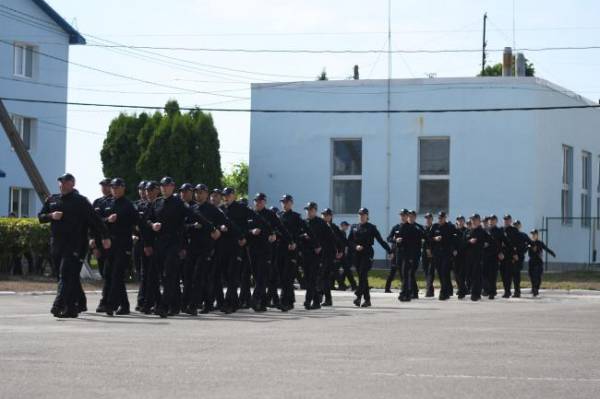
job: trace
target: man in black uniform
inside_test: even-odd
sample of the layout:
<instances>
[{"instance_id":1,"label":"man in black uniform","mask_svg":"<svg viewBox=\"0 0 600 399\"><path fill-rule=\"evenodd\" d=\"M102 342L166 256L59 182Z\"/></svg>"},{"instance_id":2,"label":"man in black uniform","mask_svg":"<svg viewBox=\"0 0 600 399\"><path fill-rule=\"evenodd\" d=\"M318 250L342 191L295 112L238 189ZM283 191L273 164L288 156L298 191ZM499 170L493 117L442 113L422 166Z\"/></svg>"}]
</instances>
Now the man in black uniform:
<instances>
[{"instance_id":1,"label":"man in black uniform","mask_svg":"<svg viewBox=\"0 0 600 399\"><path fill-rule=\"evenodd\" d=\"M389 273L386 281L385 288L385 293L391 293L391 286L397 272L399 272L400 278L402 278L402 274L400 270L402 266L402 252L399 243L399 234L403 225L407 223L409 211L406 209L402 209L399 213L401 222L393 226L387 238L387 242L390 243L393 253L393 258L391 264Z\"/></svg>"},{"instance_id":2,"label":"man in black uniform","mask_svg":"<svg viewBox=\"0 0 600 399\"><path fill-rule=\"evenodd\" d=\"M468 231L465 225L465 220L464 216L460 215L456 219L456 246L457 254L454 258L454 270L458 299L462 299L470 292L471 280L470 270L467 266L467 245L466 236Z\"/></svg>"},{"instance_id":3,"label":"man in black uniform","mask_svg":"<svg viewBox=\"0 0 600 399\"><path fill-rule=\"evenodd\" d=\"M421 259L421 247L425 236L424 227L417 222L417 212L414 210L409 210L408 218L408 222L414 224L420 233L420 237L419 248L415 255L414 265L411 271L411 275L412 287L411 291L412 295L411 299L419 299L419 290L416 277L416 273L420 263Z\"/></svg>"},{"instance_id":4,"label":"man in black uniform","mask_svg":"<svg viewBox=\"0 0 600 399\"><path fill-rule=\"evenodd\" d=\"M138 225L134 227L133 242L133 260L138 278L139 286L135 310L140 311L142 310L144 302L144 290L145 288L143 282L143 269L142 265L144 256L143 247L139 225L145 209L147 205L147 200L145 186L146 188L147 181L141 181L138 185L138 191L139 199L133 203L135 209L138 214Z\"/></svg>"},{"instance_id":5,"label":"man in black uniform","mask_svg":"<svg viewBox=\"0 0 600 399\"><path fill-rule=\"evenodd\" d=\"M518 232L516 236L516 247L517 259L514 266L513 273L512 277L514 286L514 293L513 297L519 298L521 294L521 274L523 267L525 258L525 254L527 253L530 242L529 236L525 233L521 231L522 224L518 219L512 224L517 230Z\"/></svg>"},{"instance_id":6,"label":"man in black uniform","mask_svg":"<svg viewBox=\"0 0 600 399\"><path fill-rule=\"evenodd\" d=\"M131 257L133 228L138 223L138 215L132 203L125 196L125 181L120 178L114 178L111 182L112 199L106 203L106 216L105 221L108 227L112 244L106 259L105 270L105 277L103 291L106 302L106 315L112 316L115 311L119 315L128 315L130 311L124 279Z\"/></svg>"},{"instance_id":7,"label":"man in black uniform","mask_svg":"<svg viewBox=\"0 0 600 399\"><path fill-rule=\"evenodd\" d=\"M155 257L156 232L154 232L148 223L148 218L152 207L159 196L160 190L159 182L154 181L147 181L145 188L147 202L139 205L138 210L138 216L139 220L138 227L140 238L143 248L143 253L141 269L141 275L140 290L143 290L143 301L141 305L141 313L150 314L157 309L161 301L160 284L162 270Z\"/></svg>"},{"instance_id":8,"label":"man in black uniform","mask_svg":"<svg viewBox=\"0 0 600 399\"><path fill-rule=\"evenodd\" d=\"M422 264L426 282L426 297L434 297L435 294L434 289L435 269L433 263L433 257L431 236L431 232L433 224L433 215L429 212L425 214L425 225L423 229L424 238L421 253L421 262Z\"/></svg>"},{"instance_id":9,"label":"man in black uniform","mask_svg":"<svg viewBox=\"0 0 600 399\"><path fill-rule=\"evenodd\" d=\"M454 225L448 222L446 212L440 211L438 214L438 223L433 224L430 234L432 246L433 260L434 268L438 271L441 286L439 300L448 300L453 294L453 290L451 278L450 267L452 257L456 255L455 243L456 231Z\"/></svg>"},{"instance_id":10,"label":"man in black uniform","mask_svg":"<svg viewBox=\"0 0 600 399\"><path fill-rule=\"evenodd\" d=\"M466 247L465 251L467 272L471 279L471 301L477 301L481 299L482 283L482 275L484 255L485 248L489 247L491 238L481 226L481 218L479 214L475 214L470 217L472 225L470 229L460 238L464 240Z\"/></svg>"},{"instance_id":11,"label":"man in black uniform","mask_svg":"<svg viewBox=\"0 0 600 399\"><path fill-rule=\"evenodd\" d=\"M403 261L400 265L402 283L402 287L398 299L402 302L409 301L416 296L418 297L418 292L415 292L415 272L417 265L418 254L421 248L423 235L422 230L417 227L414 219L409 217L410 212L408 210L406 222L401 224L398 232L395 232L393 237L399 257Z\"/></svg>"},{"instance_id":12,"label":"man in black uniform","mask_svg":"<svg viewBox=\"0 0 600 399\"><path fill-rule=\"evenodd\" d=\"M178 298L180 294L179 275L179 266L184 245L184 230L186 218L191 216L191 211L179 198L174 195L175 187L175 181L170 177L164 177L160 183L162 197L157 199L150 208L147 223L156 234L155 255L162 272L163 296L156 312L161 318L178 314Z\"/></svg>"},{"instance_id":13,"label":"man in black uniform","mask_svg":"<svg viewBox=\"0 0 600 399\"><path fill-rule=\"evenodd\" d=\"M100 219L87 199L74 191L75 179L70 173L58 177L60 194L52 195L47 199L38 215L39 223L51 223L51 251L53 263L58 266L59 274L59 280L57 294L51 312L56 317L78 317L76 303L79 298L78 289L80 268L79 251L85 244L87 238L83 233L84 229L87 225L96 236L100 236L103 249L109 249L111 244L107 229Z\"/></svg>"},{"instance_id":14,"label":"man in black uniform","mask_svg":"<svg viewBox=\"0 0 600 399\"><path fill-rule=\"evenodd\" d=\"M518 269L518 261L519 259L517 249L519 239L518 235L518 231L512 224L512 216L508 214L504 216L504 226L503 230L504 236L504 259L502 263L501 271L502 281L503 279L504 293L503 298L509 298L511 295L511 285L514 278L520 278L520 272ZM520 287L515 286L515 290L514 297L520 297L520 291ZM519 277L514 277L514 273L519 273Z\"/></svg>"},{"instance_id":15,"label":"man in black uniform","mask_svg":"<svg viewBox=\"0 0 600 399\"><path fill-rule=\"evenodd\" d=\"M185 225L184 244L185 255L181 262L180 273L183 284L183 289L180 301L181 303L180 308L184 311L189 310L191 303L194 279L195 263L191 258L190 253L191 252L190 243L192 233L198 228L195 220L186 219ZM190 183L183 183L179 189L179 197L190 210L195 205L194 196L194 186ZM204 226L206 223L198 224Z\"/></svg>"},{"instance_id":16,"label":"man in black uniform","mask_svg":"<svg viewBox=\"0 0 600 399\"><path fill-rule=\"evenodd\" d=\"M341 257L342 252L342 244L339 240L339 228L333 222L333 211L329 208L325 208L321 213L322 218L325 222L332 232L332 240L327 241L327 245L323 246L321 276L323 292L325 299L321 306L332 306L332 298L331 291L334 287L336 272L336 266L335 261Z\"/></svg>"},{"instance_id":17,"label":"man in black uniform","mask_svg":"<svg viewBox=\"0 0 600 399\"><path fill-rule=\"evenodd\" d=\"M227 257L220 265L224 265L227 284L227 301L229 308L226 310L233 310L239 308L246 309L251 306L250 279L251 272L249 255L248 238L249 221L254 217L254 214L249 208L238 201L235 190L230 187L225 187L223 191L225 202L221 209L229 221L231 227L223 242L223 255ZM239 286L240 290L239 297L237 291ZM221 273L218 269L216 273Z\"/></svg>"},{"instance_id":18,"label":"man in black uniform","mask_svg":"<svg viewBox=\"0 0 600 399\"><path fill-rule=\"evenodd\" d=\"M106 206L106 202L110 200L112 195L110 187L111 179L109 178L103 178L99 183L101 190L102 196L94 200L92 204L95 212L102 218L107 217L104 213ZM97 260L98 270L101 276L104 277L104 270L105 254L103 249L101 243L96 240L90 240L90 248L92 249L92 253ZM101 299L101 303L103 302Z\"/></svg>"},{"instance_id":19,"label":"man in black uniform","mask_svg":"<svg viewBox=\"0 0 600 399\"><path fill-rule=\"evenodd\" d=\"M348 246L348 240L347 236L350 226L347 221L342 221L337 234L338 236L338 240L342 245L342 254L340 258L337 262L340 269L338 277L338 289L345 292L348 288L345 281L348 280L351 290L355 291L357 287L356 281L352 271L352 263Z\"/></svg>"},{"instance_id":20,"label":"man in black uniform","mask_svg":"<svg viewBox=\"0 0 600 399\"><path fill-rule=\"evenodd\" d=\"M496 285L497 281L499 263L505 259L504 250L504 245L505 239L503 230L497 226L497 216L493 214L488 217L488 227L487 231L489 236L489 246L484 249L484 278L486 282L485 286L489 299L493 300L497 294L497 289Z\"/></svg>"}]
</instances>

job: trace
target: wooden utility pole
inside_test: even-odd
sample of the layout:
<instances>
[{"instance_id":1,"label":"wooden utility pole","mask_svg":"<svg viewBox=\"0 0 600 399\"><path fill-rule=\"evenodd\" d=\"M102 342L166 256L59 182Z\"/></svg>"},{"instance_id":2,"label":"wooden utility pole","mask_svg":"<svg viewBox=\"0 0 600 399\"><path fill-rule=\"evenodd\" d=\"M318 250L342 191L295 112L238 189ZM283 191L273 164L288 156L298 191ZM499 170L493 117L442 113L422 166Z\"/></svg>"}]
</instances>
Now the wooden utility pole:
<instances>
[{"instance_id":1,"label":"wooden utility pole","mask_svg":"<svg viewBox=\"0 0 600 399\"><path fill-rule=\"evenodd\" d=\"M487 13L484 13L483 20L483 32L482 53L482 64L481 75L483 76L485 71L486 59L486 49L487 45L486 36L486 31Z\"/></svg>"},{"instance_id":2,"label":"wooden utility pole","mask_svg":"<svg viewBox=\"0 0 600 399\"><path fill-rule=\"evenodd\" d=\"M20 135L15 126L1 98L0 100L0 122L8 138L11 145L18 157L29 178L32 185L42 203L51 195L30 154L22 140Z\"/></svg>"}]
</instances>

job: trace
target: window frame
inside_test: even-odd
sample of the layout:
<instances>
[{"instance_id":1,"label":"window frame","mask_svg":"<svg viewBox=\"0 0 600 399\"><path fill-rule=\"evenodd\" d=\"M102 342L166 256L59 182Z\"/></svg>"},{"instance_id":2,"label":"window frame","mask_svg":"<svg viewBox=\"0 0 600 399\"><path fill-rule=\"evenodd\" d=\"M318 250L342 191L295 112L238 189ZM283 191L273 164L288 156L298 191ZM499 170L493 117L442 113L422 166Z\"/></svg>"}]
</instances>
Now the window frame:
<instances>
[{"instance_id":1,"label":"window frame","mask_svg":"<svg viewBox=\"0 0 600 399\"><path fill-rule=\"evenodd\" d=\"M13 204L15 192L19 193L18 194L18 209L16 212L17 217L20 218L27 217L31 217L30 211L31 209L31 202L32 204L31 197L32 189L23 187L10 186L9 189L9 205L8 203L9 208L8 210L9 214L15 211L13 208ZM23 216L23 195L25 194L28 196L27 203L28 207L26 216Z\"/></svg>"},{"instance_id":2,"label":"window frame","mask_svg":"<svg viewBox=\"0 0 600 399\"><path fill-rule=\"evenodd\" d=\"M363 143L363 137L332 137L330 140L330 205L334 213L338 215L345 215L347 216L355 213L339 212L335 208L333 203L334 191L334 185L335 181L360 181L360 203L362 207L363 173L364 158ZM339 175L335 175L335 142L344 142L346 141L360 141L361 173L357 175L347 175L349 174Z\"/></svg>"},{"instance_id":3,"label":"window frame","mask_svg":"<svg viewBox=\"0 0 600 399\"><path fill-rule=\"evenodd\" d=\"M573 156L573 147L565 144L562 144L562 160L561 195L561 223L564 225L572 225L573 205ZM564 199L566 193L567 204L566 205Z\"/></svg>"},{"instance_id":4,"label":"window frame","mask_svg":"<svg viewBox=\"0 0 600 399\"><path fill-rule=\"evenodd\" d=\"M17 130L21 139L23 142L27 150L31 152L33 148L33 143L37 119L18 114L11 114L11 119ZM26 142L24 137L25 127L26 121L29 121L29 135L28 142ZM14 152L14 148L11 148Z\"/></svg>"},{"instance_id":5,"label":"window frame","mask_svg":"<svg viewBox=\"0 0 600 399\"><path fill-rule=\"evenodd\" d=\"M588 228L591 226L591 219L592 215L591 206L592 178L592 156L591 152L583 150L581 156L582 176L581 182L582 186L581 191L581 227Z\"/></svg>"},{"instance_id":6,"label":"window frame","mask_svg":"<svg viewBox=\"0 0 600 399\"><path fill-rule=\"evenodd\" d=\"M417 148L417 187L416 191L417 195L416 201L419 215L423 215L427 212L437 212L441 210L448 212L450 208L450 186L451 164L451 137L447 135L445 136L422 136L418 137ZM422 141L448 141L448 173L443 175L439 174L421 174L421 147ZM426 181L438 180L448 181L448 202L446 205L446 209L421 209L421 182L425 180Z\"/></svg>"},{"instance_id":7,"label":"window frame","mask_svg":"<svg viewBox=\"0 0 600 399\"><path fill-rule=\"evenodd\" d=\"M33 80L35 76L35 52L36 46L30 43L24 42L13 42L13 75L21 79L28 79ZM27 76L27 56L29 50L31 54L31 76ZM20 57L21 63L21 70L18 70L17 66L18 66L17 62ZM20 49L21 55L17 58L17 49Z\"/></svg>"}]
</instances>

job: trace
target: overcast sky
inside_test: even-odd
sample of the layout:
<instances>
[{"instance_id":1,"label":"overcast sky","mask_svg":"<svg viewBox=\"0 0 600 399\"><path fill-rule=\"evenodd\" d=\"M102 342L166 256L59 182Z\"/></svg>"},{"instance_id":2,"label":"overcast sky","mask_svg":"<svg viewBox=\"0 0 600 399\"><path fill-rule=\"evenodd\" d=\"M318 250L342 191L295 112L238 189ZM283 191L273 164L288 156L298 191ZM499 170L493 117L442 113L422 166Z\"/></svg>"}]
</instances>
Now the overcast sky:
<instances>
[{"instance_id":1,"label":"overcast sky","mask_svg":"<svg viewBox=\"0 0 600 399\"><path fill-rule=\"evenodd\" d=\"M69 75L69 100L75 102L121 103L162 106L169 98L176 98L182 106L207 105L235 108L249 108L250 82L312 80L325 68L330 79L346 79L351 75L353 64L359 64L362 79L387 77L387 55L380 54L284 54L163 51L138 52L97 47L91 45L108 41L134 45L221 48L314 49L383 49L387 47L387 0L180 0L168 2L155 0L85 0L49 0L50 4L68 21L74 24L89 42L87 46L71 46L70 61L169 86L157 86L120 78L70 65ZM392 49L475 49L481 47L482 13L488 12L488 47L494 49L511 46L515 40L517 48L600 45L600 2L593 0L562 1L554 0L519 0L514 11L515 35L513 39L513 9L511 1L452 0L394 0L392 7ZM80 191L93 198L97 193L97 182L102 176L99 153L109 121L118 114L119 110L70 106L68 117L68 144L67 169L76 174ZM581 51L526 52L526 57L534 63L538 75L596 101L600 96L600 50ZM481 65L481 53L462 54L419 54L393 55L393 78L421 78L434 72L438 77L475 76ZM250 115L246 113L214 113L221 144L223 167L227 170L234 163L248 159ZM500 62L501 53L489 53L489 63ZM157 54L174 57L179 60L156 59ZM213 92L207 95L190 91Z\"/></svg>"}]
</instances>

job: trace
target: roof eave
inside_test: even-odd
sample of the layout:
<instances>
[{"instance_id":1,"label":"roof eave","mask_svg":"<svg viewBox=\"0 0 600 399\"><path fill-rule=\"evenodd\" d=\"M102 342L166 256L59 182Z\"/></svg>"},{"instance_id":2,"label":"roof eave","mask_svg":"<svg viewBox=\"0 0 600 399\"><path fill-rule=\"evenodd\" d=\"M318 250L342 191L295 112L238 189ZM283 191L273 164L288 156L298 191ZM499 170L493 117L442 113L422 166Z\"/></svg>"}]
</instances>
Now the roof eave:
<instances>
[{"instance_id":1,"label":"roof eave","mask_svg":"<svg viewBox=\"0 0 600 399\"><path fill-rule=\"evenodd\" d=\"M80 45L85 45L86 41L84 37L74 28L59 15L47 2L43 0L31 0L39 7L61 28L68 34L69 38L69 44Z\"/></svg>"}]
</instances>

